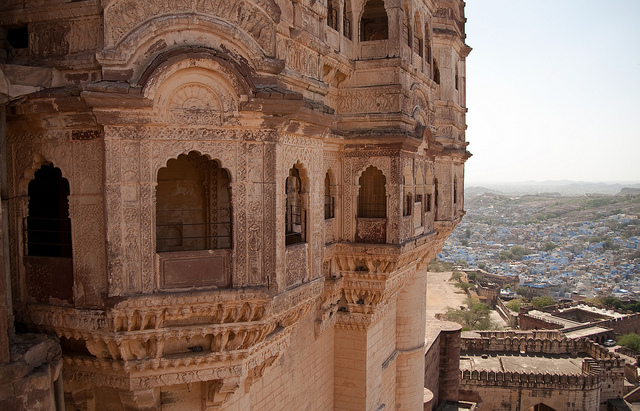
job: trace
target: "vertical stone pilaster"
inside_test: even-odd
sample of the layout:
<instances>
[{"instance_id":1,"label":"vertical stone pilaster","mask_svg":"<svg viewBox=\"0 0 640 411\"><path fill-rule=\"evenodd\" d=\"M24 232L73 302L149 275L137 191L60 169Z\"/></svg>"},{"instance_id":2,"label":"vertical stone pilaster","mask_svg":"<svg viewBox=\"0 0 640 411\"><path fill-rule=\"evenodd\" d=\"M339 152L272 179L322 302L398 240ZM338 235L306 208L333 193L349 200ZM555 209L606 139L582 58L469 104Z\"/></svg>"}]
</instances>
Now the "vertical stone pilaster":
<instances>
[{"instance_id":1,"label":"vertical stone pilaster","mask_svg":"<svg viewBox=\"0 0 640 411\"><path fill-rule=\"evenodd\" d=\"M365 410L367 401L367 334L366 330L354 330L338 328L335 332L334 377L334 398L336 411L345 410Z\"/></svg>"},{"instance_id":2,"label":"vertical stone pilaster","mask_svg":"<svg viewBox=\"0 0 640 411\"><path fill-rule=\"evenodd\" d=\"M402 410L414 410L423 408L424 392L424 355L426 310L426 271L418 271L398 295L396 313L396 344L398 355L396 362L396 408Z\"/></svg>"}]
</instances>

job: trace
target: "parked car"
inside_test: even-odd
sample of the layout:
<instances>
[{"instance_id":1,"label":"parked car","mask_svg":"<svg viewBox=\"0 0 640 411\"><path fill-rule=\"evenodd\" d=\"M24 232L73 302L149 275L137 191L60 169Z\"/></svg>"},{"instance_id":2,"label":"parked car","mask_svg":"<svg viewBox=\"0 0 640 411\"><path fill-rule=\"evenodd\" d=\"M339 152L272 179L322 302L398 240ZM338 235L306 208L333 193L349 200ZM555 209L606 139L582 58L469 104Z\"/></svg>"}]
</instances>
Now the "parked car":
<instances>
[{"instance_id":1,"label":"parked car","mask_svg":"<svg viewBox=\"0 0 640 411\"><path fill-rule=\"evenodd\" d=\"M608 339L602 344L607 347L612 347L616 345L617 345L617 343L616 341L612 339Z\"/></svg>"}]
</instances>

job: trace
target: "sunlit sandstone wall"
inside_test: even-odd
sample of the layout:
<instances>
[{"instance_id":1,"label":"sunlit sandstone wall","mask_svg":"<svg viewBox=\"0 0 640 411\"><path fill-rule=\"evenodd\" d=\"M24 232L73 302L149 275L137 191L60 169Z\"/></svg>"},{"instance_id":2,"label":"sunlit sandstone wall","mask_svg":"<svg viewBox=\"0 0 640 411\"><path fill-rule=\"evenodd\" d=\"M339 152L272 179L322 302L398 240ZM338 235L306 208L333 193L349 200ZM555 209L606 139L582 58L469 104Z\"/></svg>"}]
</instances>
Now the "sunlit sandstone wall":
<instances>
[{"instance_id":1,"label":"sunlit sandstone wall","mask_svg":"<svg viewBox=\"0 0 640 411\"><path fill-rule=\"evenodd\" d=\"M231 2L189 0L140 2L128 0L48 1L6 1L0 7L0 55L5 73L25 92L8 107L5 155L7 222L2 238L7 244L12 304L19 327L61 338L65 400L69 409L366 409L422 407L424 372L424 269L463 215L464 163L468 157L465 138L465 59L470 50L464 43L464 3L456 0L396 2L296 2L263 0ZM51 168L61 188L55 199L70 226L71 255L32 255L29 228L39 171ZM183 235L193 220L220 222L212 207L230 196L229 247L192 246L176 233L170 251L158 247L158 222ZM165 183L199 173L183 167L166 180L161 173L183 155L200 166L215 162L228 176L180 197L180 189L199 185ZM180 198L192 198L199 189L198 211L176 212ZM164 206L172 211L165 220L158 217Z\"/></svg>"}]
</instances>

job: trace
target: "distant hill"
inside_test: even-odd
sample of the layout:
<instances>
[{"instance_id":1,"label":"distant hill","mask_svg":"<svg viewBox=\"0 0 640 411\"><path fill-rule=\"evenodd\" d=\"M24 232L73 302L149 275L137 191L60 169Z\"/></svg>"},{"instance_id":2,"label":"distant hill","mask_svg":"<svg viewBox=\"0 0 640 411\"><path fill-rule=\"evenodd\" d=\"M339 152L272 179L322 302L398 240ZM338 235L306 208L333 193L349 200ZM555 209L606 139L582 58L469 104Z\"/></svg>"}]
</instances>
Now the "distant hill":
<instances>
[{"instance_id":1,"label":"distant hill","mask_svg":"<svg viewBox=\"0 0 640 411\"><path fill-rule=\"evenodd\" d=\"M636 195L640 194L640 188L629 187L625 187L621 189L621 191L617 194L620 195Z\"/></svg>"},{"instance_id":2,"label":"distant hill","mask_svg":"<svg viewBox=\"0 0 640 411\"><path fill-rule=\"evenodd\" d=\"M509 183L473 183L465 185L465 196L472 196L486 192L491 192L506 195L535 195L552 193L556 195L571 196L590 194L614 195L619 194L632 194L640 192L640 182L587 182L563 180L556 181L541 181L543 182L532 181Z\"/></svg>"}]
</instances>

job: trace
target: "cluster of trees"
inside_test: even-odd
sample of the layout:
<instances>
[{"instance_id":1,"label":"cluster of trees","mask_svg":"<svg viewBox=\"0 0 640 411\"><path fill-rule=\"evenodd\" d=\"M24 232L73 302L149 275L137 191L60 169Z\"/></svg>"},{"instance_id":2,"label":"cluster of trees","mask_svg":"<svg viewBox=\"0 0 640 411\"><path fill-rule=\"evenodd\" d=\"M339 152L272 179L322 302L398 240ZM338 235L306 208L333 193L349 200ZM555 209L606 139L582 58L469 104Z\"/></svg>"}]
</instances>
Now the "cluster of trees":
<instances>
[{"instance_id":1,"label":"cluster of trees","mask_svg":"<svg viewBox=\"0 0 640 411\"><path fill-rule=\"evenodd\" d=\"M602 308L615 309L621 309L636 312L640 312L640 302L623 301L618 298L611 296L604 297L597 297L586 301L589 302L597 306Z\"/></svg>"},{"instance_id":2,"label":"cluster of trees","mask_svg":"<svg viewBox=\"0 0 640 411\"><path fill-rule=\"evenodd\" d=\"M499 257L500 261L510 260L521 261L524 255L534 254L535 252L531 250L521 246L513 246L508 251L504 251L500 252Z\"/></svg>"},{"instance_id":3,"label":"cluster of trees","mask_svg":"<svg viewBox=\"0 0 640 411\"><path fill-rule=\"evenodd\" d=\"M620 345L636 351L640 351L640 335L633 333L631 334L627 334L620 337L617 342Z\"/></svg>"},{"instance_id":4,"label":"cluster of trees","mask_svg":"<svg viewBox=\"0 0 640 411\"><path fill-rule=\"evenodd\" d=\"M536 309L540 309L544 307L556 304L555 300L551 297L547 296L543 296L539 297L534 297L529 301L524 298L519 298L511 300L505 303L506 307L515 312L519 312L520 308L524 305L530 304Z\"/></svg>"},{"instance_id":5,"label":"cluster of trees","mask_svg":"<svg viewBox=\"0 0 640 411\"><path fill-rule=\"evenodd\" d=\"M455 309L455 308L448 307L445 314L447 320L459 323L463 326L463 331L476 330L487 330L495 328L495 325L490 318L491 307L486 304L482 303L477 299L471 298L467 298L465 301L466 308Z\"/></svg>"}]
</instances>

